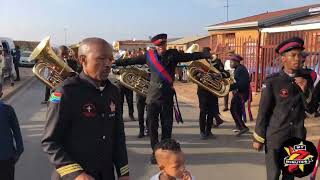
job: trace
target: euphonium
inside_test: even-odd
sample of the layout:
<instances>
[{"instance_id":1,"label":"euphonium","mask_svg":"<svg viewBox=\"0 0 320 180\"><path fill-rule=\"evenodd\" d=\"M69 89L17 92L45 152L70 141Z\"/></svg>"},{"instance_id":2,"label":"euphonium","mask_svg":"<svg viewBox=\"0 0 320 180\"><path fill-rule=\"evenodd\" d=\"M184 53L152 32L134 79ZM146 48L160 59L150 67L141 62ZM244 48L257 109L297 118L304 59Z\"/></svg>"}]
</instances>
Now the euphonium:
<instances>
[{"instance_id":1,"label":"euphonium","mask_svg":"<svg viewBox=\"0 0 320 180\"><path fill-rule=\"evenodd\" d=\"M123 68L117 71L113 71L115 74L120 75L119 78L120 83L124 86L132 90L141 95L146 97L147 95L147 91L150 84L149 80L148 79L148 74L145 70L141 70L141 69L134 67L130 67L132 68Z\"/></svg>"},{"instance_id":2,"label":"euphonium","mask_svg":"<svg viewBox=\"0 0 320 180\"><path fill-rule=\"evenodd\" d=\"M220 71L214 67L210 65L210 63L204 59L201 60L195 61L194 61L189 64L187 74L191 81L197 84L215 95L219 97L223 97L227 95L229 93L230 87L230 86L233 81L231 78L223 78ZM193 44L187 51L189 53L199 51L199 47L197 44Z\"/></svg>"},{"instance_id":3,"label":"euphonium","mask_svg":"<svg viewBox=\"0 0 320 180\"><path fill-rule=\"evenodd\" d=\"M53 89L54 88L65 79L75 73L67 64L66 62L59 58L53 50L50 45L50 37L48 36L40 42L36 48L33 51L29 58L29 61L33 60L37 60L37 62L34 66L32 71L36 76L38 78L49 87Z\"/></svg>"}]
</instances>

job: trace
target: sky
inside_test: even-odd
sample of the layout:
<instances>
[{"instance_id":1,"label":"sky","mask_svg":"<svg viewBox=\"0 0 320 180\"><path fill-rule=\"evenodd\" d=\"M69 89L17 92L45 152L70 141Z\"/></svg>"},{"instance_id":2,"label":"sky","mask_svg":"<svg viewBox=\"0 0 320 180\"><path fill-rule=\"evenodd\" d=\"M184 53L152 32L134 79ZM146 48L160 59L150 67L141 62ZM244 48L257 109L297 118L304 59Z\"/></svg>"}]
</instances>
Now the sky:
<instances>
[{"instance_id":1,"label":"sky","mask_svg":"<svg viewBox=\"0 0 320 180\"><path fill-rule=\"evenodd\" d=\"M156 1L152 0L0 0L0 14L1 20L0 27L0 37L9 37L15 40L26 40L39 41L50 34L52 43L57 44L71 44L76 43L87 37L100 37L105 39L111 43L115 40L142 39L146 39L158 33L168 33L169 38L207 34L205 27L214 24L223 22L227 20L226 0L160 0ZM232 20L261 13L320 3L320 0L229 0L229 20Z\"/></svg>"}]
</instances>

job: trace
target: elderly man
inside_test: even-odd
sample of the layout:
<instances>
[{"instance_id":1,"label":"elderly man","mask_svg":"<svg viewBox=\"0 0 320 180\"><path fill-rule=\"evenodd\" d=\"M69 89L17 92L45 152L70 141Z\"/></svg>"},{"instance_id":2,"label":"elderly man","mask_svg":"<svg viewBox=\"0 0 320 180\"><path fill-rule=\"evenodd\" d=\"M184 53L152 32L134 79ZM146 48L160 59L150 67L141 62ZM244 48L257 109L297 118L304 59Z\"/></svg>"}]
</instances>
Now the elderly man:
<instances>
[{"instance_id":1,"label":"elderly man","mask_svg":"<svg viewBox=\"0 0 320 180\"><path fill-rule=\"evenodd\" d=\"M42 142L43 149L49 156L50 161L56 168L51 179L68 180L115 180L114 167L120 180L125 180L129 179L129 171L124 129L122 118L119 115L119 93L117 88L108 79L113 59L112 52L112 47L105 40L98 38L87 38L81 42L79 49L79 59L83 67L83 71L78 75L66 79L61 86L56 89L51 95L47 115L47 121Z\"/></svg>"}]
</instances>

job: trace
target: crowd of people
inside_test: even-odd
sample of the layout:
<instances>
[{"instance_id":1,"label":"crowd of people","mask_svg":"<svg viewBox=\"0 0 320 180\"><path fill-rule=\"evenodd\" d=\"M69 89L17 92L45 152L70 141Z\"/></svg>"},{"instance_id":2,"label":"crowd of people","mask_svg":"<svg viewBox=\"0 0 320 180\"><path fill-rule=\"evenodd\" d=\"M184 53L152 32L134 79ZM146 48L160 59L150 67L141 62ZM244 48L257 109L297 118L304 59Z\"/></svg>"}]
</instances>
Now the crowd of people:
<instances>
[{"instance_id":1,"label":"crowd of people","mask_svg":"<svg viewBox=\"0 0 320 180\"><path fill-rule=\"evenodd\" d=\"M58 56L66 62L77 74L66 79L63 83L51 90L47 90L45 102L48 106L45 129L41 144L55 168L51 179L102 180L116 179L115 171L119 180L129 180L129 168L123 118L124 95L128 103L128 112L131 120L135 120L133 116L133 92L122 85L116 85L109 80L108 76L111 71L112 66L148 65L150 74L150 84L146 98L141 95L137 97L137 104L139 124L139 138L149 135L151 148L150 162L159 166L159 172L150 180L166 180L177 179L190 180L195 179L185 167L184 155L178 142L172 138L173 124L174 115L177 122L183 122L179 108L175 90L173 86L176 68L178 63L205 59L213 66L221 72L220 78L229 78L233 76L235 81L231 86L232 97L230 111L235 123L235 136L240 136L250 130L246 125L245 103L250 100L250 79L248 71L241 62L244 58L234 52L229 51L228 63L224 65L219 58L213 58L211 49L206 47L200 52L188 53L180 52L174 49L167 49L167 34L158 34L151 39L155 49L142 49L129 53L114 62L112 45L100 38L87 38L82 41L78 50L78 59L72 59L66 46L59 47ZM281 57L283 68L280 72L272 75L264 81L257 121L253 136L253 148L260 151L264 145L266 149L266 163L268 180L279 178L281 171L278 162L277 151L285 140L292 137L306 138L306 132L304 127L305 111L313 112L318 107L319 87L313 88L314 80L314 71L302 68L304 43L301 38L291 38L278 45L276 51ZM14 165L23 151L23 145L18 123L13 109L7 105L3 109L0 104L0 116L5 117L9 123L4 128L12 132L16 145L11 144L10 133L4 137L0 137L0 143L4 138L8 147L7 154L1 158L7 161L0 161L0 167L12 167L13 169L0 172L0 179L13 179ZM200 138L204 140L215 137L212 128L221 126L224 122L220 117L218 101L218 97L202 87L198 86ZM292 175L282 172L284 179L294 179ZM161 140L158 133L159 122L161 123ZM146 109L147 121L143 118Z\"/></svg>"}]
</instances>

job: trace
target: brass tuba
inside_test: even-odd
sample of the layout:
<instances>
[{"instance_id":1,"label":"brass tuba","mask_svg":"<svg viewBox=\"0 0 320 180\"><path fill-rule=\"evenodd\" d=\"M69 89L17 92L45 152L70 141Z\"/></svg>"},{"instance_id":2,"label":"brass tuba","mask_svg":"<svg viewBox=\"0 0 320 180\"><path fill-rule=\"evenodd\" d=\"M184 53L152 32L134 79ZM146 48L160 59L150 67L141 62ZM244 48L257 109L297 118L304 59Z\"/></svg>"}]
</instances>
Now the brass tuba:
<instances>
[{"instance_id":1,"label":"brass tuba","mask_svg":"<svg viewBox=\"0 0 320 180\"><path fill-rule=\"evenodd\" d=\"M58 57L51 47L50 44L50 36L48 36L40 42L36 48L33 51L29 58L29 61L36 60L38 60L37 61L32 70L36 77L38 78L49 87L53 89L65 79L75 73L62 59Z\"/></svg>"},{"instance_id":2,"label":"brass tuba","mask_svg":"<svg viewBox=\"0 0 320 180\"><path fill-rule=\"evenodd\" d=\"M229 92L231 83L233 82L232 77L228 78L223 78L220 71L214 67L210 65L210 63L204 59L196 61L189 63L188 67L187 74L191 81L197 84L215 95L219 97L223 97L227 95ZM194 44L192 46L188 48L187 52L190 53L199 51L199 45L195 44Z\"/></svg>"},{"instance_id":3,"label":"brass tuba","mask_svg":"<svg viewBox=\"0 0 320 180\"><path fill-rule=\"evenodd\" d=\"M135 67L131 67L129 68L124 68L120 69L117 71L113 71L113 73L119 75L119 78L120 84L128 88L145 97L147 96L147 91L150 85L150 83L148 79L148 73L144 70Z\"/></svg>"}]
</instances>

